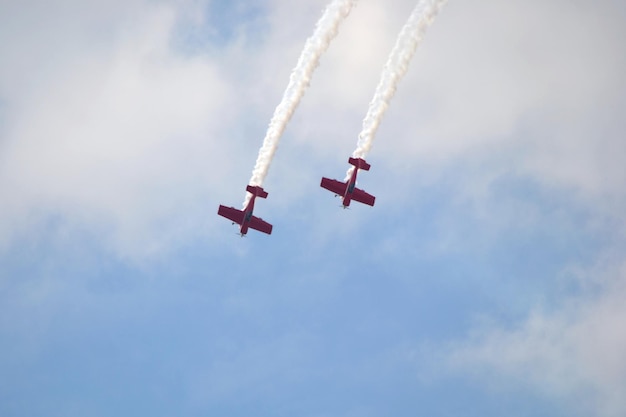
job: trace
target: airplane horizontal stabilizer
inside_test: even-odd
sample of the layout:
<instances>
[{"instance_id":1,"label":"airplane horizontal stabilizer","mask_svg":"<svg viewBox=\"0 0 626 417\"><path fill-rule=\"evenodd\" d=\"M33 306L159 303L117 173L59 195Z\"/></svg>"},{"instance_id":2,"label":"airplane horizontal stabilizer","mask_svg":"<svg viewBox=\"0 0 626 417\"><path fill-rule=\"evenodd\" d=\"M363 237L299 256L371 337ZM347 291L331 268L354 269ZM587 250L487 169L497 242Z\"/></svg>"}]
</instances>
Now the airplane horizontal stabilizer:
<instances>
[{"instance_id":1,"label":"airplane horizontal stabilizer","mask_svg":"<svg viewBox=\"0 0 626 417\"><path fill-rule=\"evenodd\" d=\"M362 170L369 171L371 165L369 164L364 160L360 158L354 158L350 157L348 161L350 164Z\"/></svg>"},{"instance_id":2,"label":"airplane horizontal stabilizer","mask_svg":"<svg viewBox=\"0 0 626 417\"><path fill-rule=\"evenodd\" d=\"M262 187L258 186L254 186L248 185L246 188L247 191L258 197L263 198L267 198L268 194Z\"/></svg>"}]
</instances>

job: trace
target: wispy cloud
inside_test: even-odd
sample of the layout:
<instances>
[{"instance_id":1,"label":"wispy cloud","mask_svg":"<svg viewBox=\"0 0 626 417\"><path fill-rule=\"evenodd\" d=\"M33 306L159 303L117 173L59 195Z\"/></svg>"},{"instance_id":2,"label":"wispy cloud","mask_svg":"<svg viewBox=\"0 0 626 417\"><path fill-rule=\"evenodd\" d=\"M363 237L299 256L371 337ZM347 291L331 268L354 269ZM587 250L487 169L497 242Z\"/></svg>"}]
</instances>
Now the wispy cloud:
<instances>
[{"instance_id":1,"label":"wispy cloud","mask_svg":"<svg viewBox=\"0 0 626 417\"><path fill-rule=\"evenodd\" d=\"M208 190L220 187L217 172L228 173L229 167L221 156L231 146L222 125L231 123L236 112L230 104L231 91L220 66L205 55L184 55L173 48L172 38L178 21L185 13L169 4L141 4L141 13L136 15L138 5L129 3L116 9L121 18L111 23L106 12L100 20L92 16L92 28L71 25L82 18L80 7L68 16L53 10L50 22L35 20L24 26L13 28L12 40L23 48L29 39L33 43L20 53L25 59L9 60L3 69L1 94L13 116L2 144L0 187L4 208L0 221L0 242L6 244L14 234L22 232L50 214L59 215L75 226L101 234L113 250L126 254L156 251L181 232L188 236L196 228L187 220L205 210ZM18 75L25 60L35 69ZM15 49L5 48L5 56L11 56ZM180 216L180 206L186 207L186 215ZM96 5L108 11L104 4Z\"/></svg>"},{"instance_id":2,"label":"wispy cloud","mask_svg":"<svg viewBox=\"0 0 626 417\"><path fill-rule=\"evenodd\" d=\"M574 415L594 415L606 417L622 416L626 411L626 401L622 393L626 390L626 358L623 353L626 349L626 309L623 300L626 295L626 269L623 258L606 260L594 268L578 275L586 289L582 295L566 297L556 305L533 309L527 318L519 325L505 326L487 324L476 330L468 340L455 344L446 354L445 360L454 372L466 373L479 380L487 386L494 388L501 384L508 385L525 384L558 404Z\"/></svg>"}]
</instances>

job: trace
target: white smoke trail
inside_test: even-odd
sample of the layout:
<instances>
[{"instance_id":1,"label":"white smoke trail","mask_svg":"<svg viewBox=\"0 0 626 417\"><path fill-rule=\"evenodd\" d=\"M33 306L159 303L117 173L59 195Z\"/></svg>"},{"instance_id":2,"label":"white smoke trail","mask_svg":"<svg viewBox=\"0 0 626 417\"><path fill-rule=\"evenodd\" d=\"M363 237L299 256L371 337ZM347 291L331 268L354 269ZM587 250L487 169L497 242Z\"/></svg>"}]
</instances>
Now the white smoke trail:
<instances>
[{"instance_id":1,"label":"white smoke trail","mask_svg":"<svg viewBox=\"0 0 626 417\"><path fill-rule=\"evenodd\" d=\"M293 114L310 82L312 74L318 65L321 56L327 49L331 41L336 35L340 24L348 15L358 0L333 0L326 8L322 16L316 25L314 33L306 42L297 64L291 74L289 82L282 99L276 109L270 122L251 177L249 184L261 186L265 178L281 137L289 120ZM243 205L245 206L250 198L248 193Z\"/></svg>"},{"instance_id":2,"label":"white smoke trail","mask_svg":"<svg viewBox=\"0 0 626 417\"><path fill-rule=\"evenodd\" d=\"M356 149L353 153L354 158L364 158L371 148L374 137L389 104L396 91L398 83L407 71L410 61L423 38L427 29L447 0L421 0L411 14L407 22L400 33L384 67L380 80L373 98L369 105L367 114L363 122ZM353 168L348 171L349 176Z\"/></svg>"}]
</instances>

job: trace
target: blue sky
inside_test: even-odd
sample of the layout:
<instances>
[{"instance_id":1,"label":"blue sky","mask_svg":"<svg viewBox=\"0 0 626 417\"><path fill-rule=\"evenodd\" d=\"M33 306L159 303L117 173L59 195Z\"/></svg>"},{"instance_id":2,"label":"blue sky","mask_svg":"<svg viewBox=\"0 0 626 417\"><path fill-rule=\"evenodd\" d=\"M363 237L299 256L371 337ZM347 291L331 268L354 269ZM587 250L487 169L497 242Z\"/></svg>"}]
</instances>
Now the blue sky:
<instances>
[{"instance_id":1,"label":"blue sky","mask_svg":"<svg viewBox=\"0 0 626 417\"><path fill-rule=\"evenodd\" d=\"M318 186L321 176L342 178L385 59L415 2L360 0L325 55L302 102L286 130L264 186L270 197L257 203L256 214L275 225L272 236L251 233L244 240L216 213L218 204L240 205L269 120L304 44L326 4L325 0L209 1L41 1L0 4L0 310L0 416L179 416L246 415L331 417L402 416L622 416L626 414L626 306L626 193L624 122L626 71L624 6L609 0L589 4L567 1L449 2L431 27L391 105L368 158L372 169L359 175L360 186L377 197L376 206L340 210L338 201Z\"/></svg>"}]
</instances>

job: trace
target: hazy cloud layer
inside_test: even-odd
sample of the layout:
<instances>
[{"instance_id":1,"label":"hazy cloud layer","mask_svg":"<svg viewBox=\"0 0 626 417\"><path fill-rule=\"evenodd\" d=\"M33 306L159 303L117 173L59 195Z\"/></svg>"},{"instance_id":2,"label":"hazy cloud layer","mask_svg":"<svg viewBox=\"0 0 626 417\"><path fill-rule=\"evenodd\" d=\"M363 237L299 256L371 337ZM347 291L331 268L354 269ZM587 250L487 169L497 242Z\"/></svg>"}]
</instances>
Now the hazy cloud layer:
<instances>
[{"instance_id":1,"label":"hazy cloud layer","mask_svg":"<svg viewBox=\"0 0 626 417\"><path fill-rule=\"evenodd\" d=\"M213 17L197 2L136 2L115 4L97 2L87 7L69 1L55 8L35 1L29 8L5 4L3 16L12 16L3 27L3 65L0 84L5 120L0 185L8 200L0 223L4 244L17 230L49 212L84 223L88 229L106 223L115 245L129 251L156 239L155 229L170 235L190 233L174 212L179 200L200 210L208 195L242 182L223 180L246 168L258 145L260 134L288 79L288 73L325 2L317 1L301 5L268 3L266 10L255 9L251 19L264 29L256 40L243 26L222 40L222 45L180 49L181 43L192 32L198 37ZM624 58L619 52L623 29L609 8L526 2L500 4L479 2L450 4L443 19L433 25L382 125L374 146L373 157L424 162L436 170L459 159L492 152L516 153L513 165L505 167L522 175L533 175L545 182L611 198L599 205L618 204L610 210L622 209L625 178L620 157L626 150L620 138ZM414 2L402 0L392 9L375 2L361 2L344 26L313 80L311 89L285 135L322 154L350 149L390 47ZM278 158L297 159L295 154L279 152ZM197 211L187 214L202 224ZM498 177L499 171L492 171L486 178ZM244 3L233 6L245 10Z\"/></svg>"},{"instance_id":2,"label":"hazy cloud layer","mask_svg":"<svg viewBox=\"0 0 626 417\"><path fill-rule=\"evenodd\" d=\"M611 417L622 416L626 410L626 402L622 394L626 388L626 359L623 354L626 347L626 309L623 300L626 295L626 277L623 263L616 265L609 258L591 271L580 272L580 284L585 287L584 296L567 297L556 306L537 307L524 322L512 328L488 325L475 332L467 342L456 346L449 352L448 363L456 371L466 372L479 379L492 389L498 390L500 385L522 384L529 385L547 397L557 399L576 415L593 415Z\"/></svg>"},{"instance_id":3,"label":"hazy cloud layer","mask_svg":"<svg viewBox=\"0 0 626 417\"><path fill-rule=\"evenodd\" d=\"M0 181L5 207L0 224L4 243L16 230L51 214L60 216L73 224L106 235L123 252L133 253L142 246L153 244L158 246L181 229L190 228L176 213L182 205L193 214L207 190L218 185L217 172L228 173L230 168L222 155L231 144L220 126L230 124L234 113L230 86L223 81L222 69L206 55L184 56L171 47L176 23L187 17L172 5L158 3L108 5L101 7L110 12L98 18L69 5L73 13L51 10L52 20L33 21L15 28L11 37L22 49L5 67L1 92L13 117L8 124L3 149ZM72 22L91 17L97 21L73 27ZM25 61L32 70L20 69L21 57ZM117 11L118 20L106 20ZM30 46L24 38L35 38Z\"/></svg>"}]
</instances>

